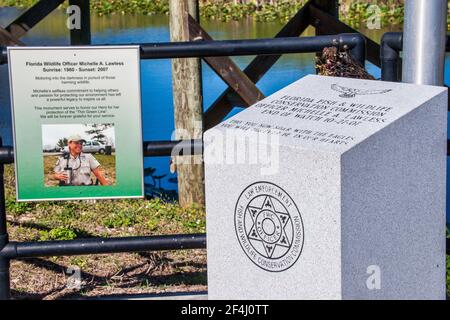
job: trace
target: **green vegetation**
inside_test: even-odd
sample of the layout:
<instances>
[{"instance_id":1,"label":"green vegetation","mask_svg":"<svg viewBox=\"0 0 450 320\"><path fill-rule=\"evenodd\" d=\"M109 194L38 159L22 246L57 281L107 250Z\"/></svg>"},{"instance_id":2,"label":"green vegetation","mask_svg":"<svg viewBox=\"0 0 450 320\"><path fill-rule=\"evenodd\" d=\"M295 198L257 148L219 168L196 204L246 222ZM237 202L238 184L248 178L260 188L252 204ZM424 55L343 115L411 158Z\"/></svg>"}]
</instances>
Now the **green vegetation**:
<instances>
[{"instance_id":1,"label":"green vegetation","mask_svg":"<svg viewBox=\"0 0 450 320\"><path fill-rule=\"evenodd\" d=\"M202 18L209 19L218 19L222 21L239 20L248 17L252 17L261 22L272 21L277 21L286 22L308 1L304 0L292 0L264 1L241 1L241 3L235 1L219 0L207 0L205 1L201 1L201 8L200 13Z\"/></svg>"},{"instance_id":2,"label":"green vegetation","mask_svg":"<svg viewBox=\"0 0 450 320\"><path fill-rule=\"evenodd\" d=\"M343 21L353 27L358 27L362 24L366 24L370 22L375 22L375 18L379 16L379 21L382 27L387 27L391 25L398 25L403 23L404 13L404 0L379 0L377 1L341 1L340 10L340 16Z\"/></svg>"},{"instance_id":3,"label":"green vegetation","mask_svg":"<svg viewBox=\"0 0 450 320\"><path fill-rule=\"evenodd\" d=\"M40 236L39 240L41 241L54 240L72 240L77 238L78 236L76 231L70 228L66 227L58 227L48 231L44 230L45 231L40 231Z\"/></svg>"},{"instance_id":4,"label":"green vegetation","mask_svg":"<svg viewBox=\"0 0 450 320\"><path fill-rule=\"evenodd\" d=\"M308 0L200 0L200 13L203 19L217 19L222 21L239 20L244 18L251 17L258 21L274 21L287 22ZM371 1L349 0L340 0L340 11L341 19L347 23L355 27L370 20L374 16L375 10L371 5L376 4L379 8L381 23L384 27L395 24L401 24L403 21L403 6L404 0L381 0ZM144 14L148 15L157 14L168 14L169 10L168 0L91 0L91 8L92 12L98 15L121 14ZM0 6L30 7L38 0L0 0ZM62 6L67 8L67 2Z\"/></svg>"},{"instance_id":5,"label":"green vegetation","mask_svg":"<svg viewBox=\"0 0 450 320\"><path fill-rule=\"evenodd\" d=\"M447 291L447 296L450 296L450 255L447 255L446 258L446 281L447 287L446 285ZM447 238L450 238L450 230L448 226L447 229Z\"/></svg>"},{"instance_id":6,"label":"green vegetation","mask_svg":"<svg viewBox=\"0 0 450 320\"><path fill-rule=\"evenodd\" d=\"M450 255L447 255L446 260L446 269L447 271L446 275L447 289L447 296L450 296Z\"/></svg>"},{"instance_id":7,"label":"green vegetation","mask_svg":"<svg viewBox=\"0 0 450 320\"><path fill-rule=\"evenodd\" d=\"M42 240L68 240L82 237L101 236L118 236L141 235L185 233L202 233L206 230L204 208L196 206L182 208L175 203L165 202L159 199L143 200L136 199L87 201L56 201L29 203L15 202L15 193L14 173L12 165L6 165L5 170L5 183L6 205L8 220L11 224L11 239L23 241Z\"/></svg>"},{"instance_id":8,"label":"green vegetation","mask_svg":"<svg viewBox=\"0 0 450 320\"><path fill-rule=\"evenodd\" d=\"M121 210L121 211L113 213L112 215L105 218L103 222L104 226L108 228L112 228L129 227L136 224L137 222L136 216L134 212L129 211L125 210Z\"/></svg>"},{"instance_id":9,"label":"green vegetation","mask_svg":"<svg viewBox=\"0 0 450 320\"><path fill-rule=\"evenodd\" d=\"M32 207L29 203L23 202L17 202L12 198L7 198L5 202L6 202L6 210L11 214L15 216L20 216L18 215L24 214L28 212L32 209Z\"/></svg>"}]
</instances>

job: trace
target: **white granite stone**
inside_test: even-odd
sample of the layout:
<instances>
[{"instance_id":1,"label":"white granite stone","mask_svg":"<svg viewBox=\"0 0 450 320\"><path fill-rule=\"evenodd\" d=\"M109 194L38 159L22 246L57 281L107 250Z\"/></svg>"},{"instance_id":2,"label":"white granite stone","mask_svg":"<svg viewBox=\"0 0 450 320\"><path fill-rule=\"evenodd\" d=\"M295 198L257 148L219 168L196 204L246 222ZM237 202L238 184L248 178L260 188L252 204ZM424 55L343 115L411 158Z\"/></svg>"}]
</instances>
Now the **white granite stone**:
<instances>
[{"instance_id":1,"label":"white granite stone","mask_svg":"<svg viewBox=\"0 0 450 320\"><path fill-rule=\"evenodd\" d=\"M445 299L445 208L447 125L447 89L440 87L316 76L307 76L231 118L205 133L205 168L208 264L208 299Z\"/></svg>"}]
</instances>

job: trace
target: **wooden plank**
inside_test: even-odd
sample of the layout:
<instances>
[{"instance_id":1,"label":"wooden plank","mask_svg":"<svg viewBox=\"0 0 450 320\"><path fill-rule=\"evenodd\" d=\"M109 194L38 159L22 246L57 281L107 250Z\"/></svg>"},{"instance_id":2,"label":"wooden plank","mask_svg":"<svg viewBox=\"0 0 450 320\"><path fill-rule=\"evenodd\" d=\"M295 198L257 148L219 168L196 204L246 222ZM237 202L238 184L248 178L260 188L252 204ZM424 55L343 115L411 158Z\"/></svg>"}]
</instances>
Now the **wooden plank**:
<instances>
[{"instance_id":1,"label":"wooden plank","mask_svg":"<svg viewBox=\"0 0 450 320\"><path fill-rule=\"evenodd\" d=\"M175 137L177 140L192 139L201 139L203 135L203 107L202 103L201 62L198 58L177 58L172 60L173 99L174 103ZM175 156L172 160L175 164L178 177L178 185L179 203L183 208L194 204L204 205L205 201L204 188L204 169L201 155ZM197 7L199 3L195 0L170 0L170 34L172 42L189 41L189 28L188 19L189 13L195 15L198 11Z\"/></svg>"},{"instance_id":2,"label":"wooden plank","mask_svg":"<svg viewBox=\"0 0 450 320\"><path fill-rule=\"evenodd\" d=\"M18 39L24 35L32 28L44 18L61 4L65 1L63 0L41 0L34 5L21 15L5 28L11 35Z\"/></svg>"},{"instance_id":3,"label":"wooden plank","mask_svg":"<svg viewBox=\"0 0 450 320\"><path fill-rule=\"evenodd\" d=\"M230 94L233 95L233 89L229 88L220 95L220 96L208 109L204 114L204 124L206 129L209 129L219 123L230 112L233 107L228 98ZM284 37L299 37L310 24L310 13L308 8L311 2L309 0L290 21L283 27L279 33L275 35L275 38ZM265 55L263 56L258 56L245 68L244 72L253 83L257 83L272 66L277 62L281 55Z\"/></svg>"},{"instance_id":4,"label":"wooden plank","mask_svg":"<svg viewBox=\"0 0 450 320\"><path fill-rule=\"evenodd\" d=\"M10 34L9 32L4 29L0 27L0 45L5 46L24 46L24 43Z\"/></svg>"},{"instance_id":5,"label":"wooden plank","mask_svg":"<svg viewBox=\"0 0 450 320\"><path fill-rule=\"evenodd\" d=\"M323 11L313 5L309 6L310 13L314 26L318 29L320 33L325 34L353 33L359 33L358 31L350 27L349 26ZM380 55L380 45L375 42L367 37L366 37L367 58L370 62L379 67L381 66Z\"/></svg>"},{"instance_id":6,"label":"wooden plank","mask_svg":"<svg viewBox=\"0 0 450 320\"><path fill-rule=\"evenodd\" d=\"M332 16L338 19L339 19L339 5L338 0L313 0L312 5L318 8Z\"/></svg>"},{"instance_id":7,"label":"wooden plank","mask_svg":"<svg viewBox=\"0 0 450 320\"><path fill-rule=\"evenodd\" d=\"M220 76L223 81L239 95L246 105L251 105L259 101L264 98L264 95L247 76L229 57L204 57L203 60ZM214 39L189 15L189 36L191 41L197 41L202 40L207 41L211 41Z\"/></svg>"}]
</instances>

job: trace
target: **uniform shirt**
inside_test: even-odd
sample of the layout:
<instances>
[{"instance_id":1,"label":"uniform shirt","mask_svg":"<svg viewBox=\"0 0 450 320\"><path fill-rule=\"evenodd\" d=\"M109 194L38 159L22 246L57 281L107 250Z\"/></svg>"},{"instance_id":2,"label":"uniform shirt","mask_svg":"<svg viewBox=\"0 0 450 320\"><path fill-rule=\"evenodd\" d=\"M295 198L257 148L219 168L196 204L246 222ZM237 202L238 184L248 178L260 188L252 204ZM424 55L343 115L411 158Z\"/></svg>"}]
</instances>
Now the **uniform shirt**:
<instances>
[{"instance_id":1,"label":"uniform shirt","mask_svg":"<svg viewBox=\"0 0 450 320\"><path fill-rule=\"evenodd\" d=\"M100 164L91 153L81 153L79 156L74 158L70 153L69 161L62 156L58 158L56 165L54 169L55 173L60 173L64 172L68 161L68 167L72 169L72 176L71 185L92 185L91 175L91 171L99 167Z\"/></svg>"}]
</instances>

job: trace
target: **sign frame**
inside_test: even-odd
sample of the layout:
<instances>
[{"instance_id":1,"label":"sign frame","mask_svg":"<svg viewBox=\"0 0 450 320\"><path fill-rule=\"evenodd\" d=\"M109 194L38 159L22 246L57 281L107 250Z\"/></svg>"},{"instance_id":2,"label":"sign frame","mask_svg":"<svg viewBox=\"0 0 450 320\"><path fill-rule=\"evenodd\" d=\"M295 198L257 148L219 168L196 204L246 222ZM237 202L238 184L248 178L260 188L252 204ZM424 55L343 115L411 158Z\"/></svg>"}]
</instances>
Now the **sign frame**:
<instances>
[{"instance_id":1,"label":"sign frame","mask_svg":"<svg viewBox=\"0 0 450 320\"><path fill-rule=\"evenodd\" d=\"M12 127L13 131L16 195L16 200L20 202L70 200L109 199L134 198L144 198L143 155L141 82L140 65L140 47L136 45L127 46L62 46L40 47L7 47L10 86ZM28 146L24 143L23 134L17 131L23 129L24 124L21 117L24 111L18 106L24 102L16 98L19 94L17 82L30 84L28 80L22 81L24 74L17 75L18 69L16 60L20 61L17 54L26 52L43 53L48 59L49 51L59 52L62 56L68 52L75 55L79 54L82 59L88 59L90 55L94 57L102 56L103 61L98 68L106 61L116 61L111 66L119 68L132 68L131 72L121 72L117 69L109 74L121 77L111 84L119 88L120 96L112 98L104 103L118 104L112 106L117 112L112 111L107 116L112 116L113 121L112 138L117 149L114 155L114 185L81 185L53 188L45 185L45 172L33 173L26 169L30 161L23 163L25 158L23 152ZM40 121L42 138L44 130L44 125L58 124L62 125L67 122ZM34 165L43 170L44 162L37 163L37 154L33 155L31 150L30 157L34 159ZM105 124L99 119L87 121L83 120L81 124ZM83 73L80 65L78 70L70 75L79 76ZM94 76L100 73L99 69L93 68L97 70L88 71ZM129 110L130 104L124 101L129 98L135 110ZM88 106L98 108L94 100L91 104L82 103ZM77 85L68 88L81 88L87 85ZM68 118L69 124L73 124L76 120ZM41 139L40 148L43 153L44 145ZM96 86L100 87L106 85L100 81ZM42 182L41 186L37 186L36 178ZM59 61L65 58L57 56L54 60ZM69 72L62 72L63 66L58 72L65 75ZM26 185L27 180L31 181L30 186ZM68 105L76 106L76 102ZM28 87L32 92L34 88ZM44 61L45 57L38 60Z\"/></svg>"}]
</instances>

